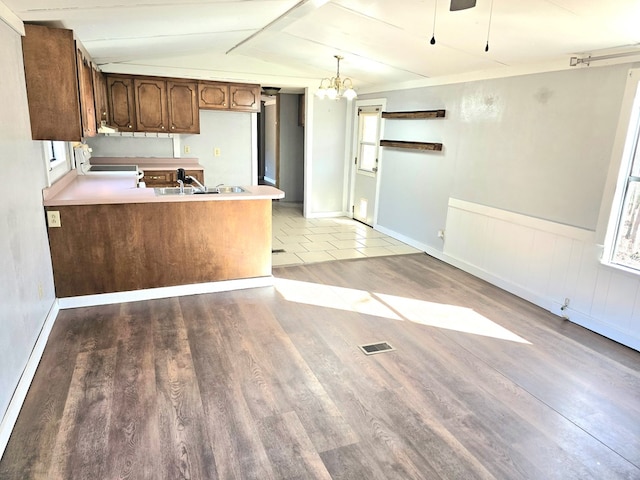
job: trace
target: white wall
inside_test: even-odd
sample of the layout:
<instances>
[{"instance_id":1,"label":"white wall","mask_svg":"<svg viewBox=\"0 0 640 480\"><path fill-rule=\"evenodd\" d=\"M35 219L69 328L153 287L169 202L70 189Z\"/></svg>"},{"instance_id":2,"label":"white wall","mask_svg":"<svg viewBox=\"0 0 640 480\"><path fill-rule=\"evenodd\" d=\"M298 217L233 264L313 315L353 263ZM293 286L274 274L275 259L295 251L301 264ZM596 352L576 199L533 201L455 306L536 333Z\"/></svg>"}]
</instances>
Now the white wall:
<instances>
[{"instance_id":1,"label":"white wall","mask_svg":"<svg viewBox=\"0 0 640 480\"><path fill-rule=\"evenodd\" d=\"M298 106L299 96L290 94L279 94L280 151L279 160L280 165L279 188L285 192L285 201L292 202L302 202L304 193L304 128L298 125Z\"/></svg>"},{"instance_id":2,"label":"white wall","mask_svg":"<svg viewBox=\"0 0 640 480\"><path fill-rule=\"evenodd\" d=\"M275 184L277 181L277 167L276 163L277 147L277 106L274 101L264 105L264 126L265 144L264 148L265 164L265 169L264 176L267 181Z\"/></svg>"},{"instance_id":3,"label":"white wall","mask_svg":"<svg viewBox=\"0 0 640 480\"><path fill-rule=\"evenodd\" d=\"M451 198L448 213L444 254L440 258L559 315L565 315L572 321L640 351L640 277L604 265L599 262L601 250L596 244L595 232L509 212ZM561 311L565 299L569 299L568 309Z\"/></svg>"},{"instance_id":4,"label":"white wall","mask_svg":"<svg viewBox=\"0 0 640 480\"><path fill-rule=\"evenodd\" d=\"M87 144L93 149L92 156L99 157L151 157L168 158L173 157L173 140L170 138L160 138L150 133L148 137L143 134L138 134L124 133L122 136L118 135L108 135L110 136L99 135L95 137L85 139Z\"/></svg>"},{"instance_id":5,"label":"white wall","mask_svg":"<svg viewBox=\"0 0 640 480\"><path fill-rule=\"evenodd\" d=\"M253 138L252 131L253 114L246 112L236 112L205 110L200 110L200 134L176 136L180 157L197 158L205 170L205 184L213 186L223 183L229 185L252 185L252 144L258 140ZM128 134L122 136L102 136L86 139L86 143L93 147L92 155L98 157L154 157L169 158L174 157L174 140L170 138L139 134L133 137ZM220 150L220 156L215 156L215 148ZM189 147L190 152L185 154L185 147Z\"/></svg>"},{"instance_id":6,"label":"white wall","mask_svg":"<svg viewBox=\"0 0 640 480\"><path fill-rule=\"evenodd\" d=\"M305 194L305 213L307 217L340 215L344 213L346 207L344 203L345 165L346 117L347 105L352 106L345 100L336 101L330 100L320 100L312 95L307 101L307 112L311 111L311 119L307 118L307 163L306 182L307 190Z\"/></svg>"},{"instance_id":7,"label":"white wall","mask_svg":"<svg viewBox=\"0 0 640 480\"><path fill-rule=\"evenodd\" d=\"M612 157L629 64L586 68L377 94L375 98L386 97L388 112L446 108L445 119L417 120L385 120L386 139L443 142L443 152L424 153L386 148L381 149L382 174L377 228L557 313L565 298L570 298L570 319L635 348L640 348L640 314L635 308L640 283L636 276L621 273L600 264L596 229L607 222L600 213L611 163L620 161ZM445 229L445 243L437 235L439 229Z\"/></svg>"},{"instance_id":8,"label":"white wall","mask_svg":"<svg viewBox=\"0 0 640 480\"><path fill-rule=\"evenodd\" d=\"M0 20L0 63L2 70L0 77L0 165L4 180L0 192L0 312L0 412L4 426L9 403L49 311L55 300L53 280L41 191L46 185L46 178L41 143L32 141L29 121L20 36ZM0 441L0 454L4 446Z\"/></svg>"},{"instance_id":9,"label":"white wall","mask_svg":"<svg viewBox=\"0 0 640 480\"><path fill-rule=\"evenodd\" d=\"M181 135L181 156L198 158L205 171L205 185L214 186L223 183L227 185L252 185L252 145L258 141L252 137L252 124L256 114L245 112L236 112L205 110L200 110L200 134L194 135ZM192 151L188 154L184 153L184 146L189 146ZM215 148L220 149L220 156L215 156Z\"/></svg>"}]
</instances>

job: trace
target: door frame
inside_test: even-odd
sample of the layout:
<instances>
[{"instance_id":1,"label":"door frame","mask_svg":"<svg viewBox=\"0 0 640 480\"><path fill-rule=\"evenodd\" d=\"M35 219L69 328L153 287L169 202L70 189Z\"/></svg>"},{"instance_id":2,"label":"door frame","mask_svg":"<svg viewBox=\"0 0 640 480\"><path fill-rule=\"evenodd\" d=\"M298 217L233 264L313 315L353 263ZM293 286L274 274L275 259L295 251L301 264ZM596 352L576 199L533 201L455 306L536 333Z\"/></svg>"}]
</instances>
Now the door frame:
<instances>
[{"instance_id":1,"label":"door frame","mask_svg":"<svg viewBox=\"0 0 640 480\"><path fill-rule=\"evenodd\" d=\"M351 133L351 147L349 180L350 179L348 204L347 213L350 218L353 218L353 208L355 204L355 200L354 196L355 190L355 182L357 170L357 163L355 160L358 153L359 122L358 109L362 107L372 107L379 106L383 113L386 109L387 98L376 98L378 99L356 100L354 107L352 118ZM376 183L372 227L374 230L377 225L379 206L379 195L381 178L383 170L382 148L378 147L378 170L376 173ZM380 139L384 138L384 131L385 119L381 117L379 132Z\"/></svg>"}]
</instances>

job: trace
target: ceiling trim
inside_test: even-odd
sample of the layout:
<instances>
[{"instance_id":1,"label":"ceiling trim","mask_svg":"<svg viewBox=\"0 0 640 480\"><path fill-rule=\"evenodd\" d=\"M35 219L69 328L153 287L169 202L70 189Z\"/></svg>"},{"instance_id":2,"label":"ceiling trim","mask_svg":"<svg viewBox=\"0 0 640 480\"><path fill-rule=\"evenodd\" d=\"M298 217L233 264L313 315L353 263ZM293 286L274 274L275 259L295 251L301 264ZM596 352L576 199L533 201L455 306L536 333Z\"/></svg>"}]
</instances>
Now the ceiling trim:
<instances>
[{"instance_id":1,"label":"ceiling trim","mask_svg":"<svg viewBox=\"0 0 640 480\"><path fill-rule=\"evenodd\" d=\"M298 3L281 15L251 35L235 45L224 53L228 54L253 40L262 34L271 31L281 31L287 26L309 14L326 4L330 0L300 0Z\"/></svg>"},{"instance_id":2,"label":"ceiling trim","mask_svg":"<svg viewBox=\"0 0 640 480\"><path fill-rule=\"evenodd\" d=\"M24 37L25 33L24 25L21 19L0 0L0 19L17 33Z\"/></svg>"},{"instance_id":3,"label":"ceiling trim","mask_svg":"<svg viewBox=\"0 0 640 480\"><path fill-rule=\"evenodd\" d=\"M515 67L509 67L478 71L432 78L401 83L387 84L381 84L363 88L358 90L358 95L365 95L393 91L469 82L495 79L526 75L584 68L597 68L607 66L628 63L630 68L640 64L628 59L617 59L601 62L598 66L592 65L593 66L582 65L577 67L569 65L569 60L567 60Z\"/></svg>"}]
</instances>

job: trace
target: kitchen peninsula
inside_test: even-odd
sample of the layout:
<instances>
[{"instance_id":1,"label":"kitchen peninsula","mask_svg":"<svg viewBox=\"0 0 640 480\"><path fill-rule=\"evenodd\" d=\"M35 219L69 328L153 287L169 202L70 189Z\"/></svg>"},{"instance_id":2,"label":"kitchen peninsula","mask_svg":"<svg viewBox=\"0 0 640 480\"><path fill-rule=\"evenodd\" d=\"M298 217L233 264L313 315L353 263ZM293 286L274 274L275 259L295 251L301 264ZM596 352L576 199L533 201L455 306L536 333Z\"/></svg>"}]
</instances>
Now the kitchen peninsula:
<instances>
[{"instance_id":1,"label":"kitchen peninsula","mask_svg":"<svg viewBox=\"0 0 640 480\"><path fill-rule=\"evenodd\" d=\"M135 180L129 177L99 176L80 176L73 170L57 183L42 192L46 213L58 212L59 228L49 221L48 232L57 298L128 291L271 276L272 199L284 198L284 192L269 186L243 186L244 192L195 195L156 195L153 188L136 188Z\"/></svg>"}]
</instances>

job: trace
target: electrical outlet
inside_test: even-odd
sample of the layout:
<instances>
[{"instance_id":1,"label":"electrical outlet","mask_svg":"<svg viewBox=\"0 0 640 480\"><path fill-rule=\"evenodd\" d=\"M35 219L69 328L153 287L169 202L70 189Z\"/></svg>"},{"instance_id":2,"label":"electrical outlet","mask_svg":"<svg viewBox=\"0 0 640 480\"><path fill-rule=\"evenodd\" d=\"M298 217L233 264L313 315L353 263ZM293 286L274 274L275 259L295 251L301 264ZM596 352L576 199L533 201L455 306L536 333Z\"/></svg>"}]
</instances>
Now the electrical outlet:
<instances>
[{"instance_id":1,"label":"electrical outlet","mask_svg":"<svg viewBox=\"0 0 640 480\"><path fill-rule=\"evenodd\" d=\"M186 154L190 154L191 152L191 147L189 145L185 145L184 148L184 153Z\"/></svg>"},{"instance_id":2,"label":"electrical outlet","mask_svg":"<svg viewBox=\"0 0 640 480\"><path fill-rule=\"evenodd\" d=\"M53 211L49 210L48 212L47 210L47 218L48 226L51 228L57 227L61 227L61 221L60 212L58 211Z\"/></svg>"},{"instance_id":3,"label":"electrical outlet","mask_svg":"<svg viewBox=\"0 0 640 480\"><path fill-rule=\"evenodd\" d=\"M214 156L218 157L221 156L221 149L217 147L215 148L214 149Z\"/></svg>"},{"instance_id":4,"label":"electrical outlet","mask_svg":"<svg viewBox=\"0 0 640 480\"><path fill-rule=\"evenodd\" d=\"M445 233L445 231L443 230L438 230L437 234L438 238L444 239Z\"/></svg>"},{"instance_id":5,"label":"electrical outlet","mask_svg":"<svg viewBox=\"0 0 640 480\"><path fill-rule=\"evenodd\" d=\"M39 282L37 287L38 291L38 297L41 301L43 299L44 293L43 286L41 282Z\"/></svg>"},{"instance_id":6,"label":"electrical outlet","mask_svg":"<svg viewBox=\"0 0 640 480\"><path fill-rule=\"evenodd\" d=\"M570 297L566 297L563 304L560 308L562 318L569 319L568 312L567 312L569 305L570 301Z\"/></svg>"}]
</instances>

